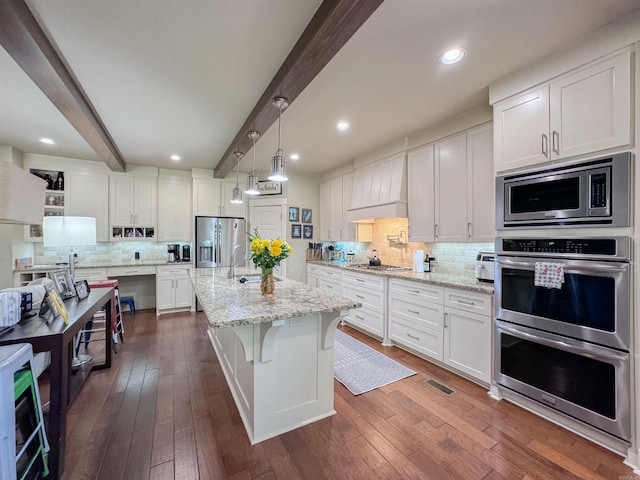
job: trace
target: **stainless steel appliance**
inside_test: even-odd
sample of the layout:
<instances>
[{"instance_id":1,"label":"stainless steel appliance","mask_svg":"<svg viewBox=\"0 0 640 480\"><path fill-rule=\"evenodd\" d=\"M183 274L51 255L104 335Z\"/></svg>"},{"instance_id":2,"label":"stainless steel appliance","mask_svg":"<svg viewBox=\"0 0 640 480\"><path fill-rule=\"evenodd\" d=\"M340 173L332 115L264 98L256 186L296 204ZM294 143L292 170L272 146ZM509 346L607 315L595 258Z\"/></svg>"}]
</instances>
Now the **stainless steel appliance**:
<instances>
[{"instance_id":1,"label":"stainless steel appliance","mask_svg":"<svg viewBox=\"0 0 640 480\"><path fill-rule=\"evenodd\" d=\"M190 262L191 260L190 245L186 244L182 246L182 253L181 260L184 262Z\"/></svg>"},{"instance_id":2,"label":"stainless steel appliance","mask_svg":"<svg viewBox=\"0 0 640 480\"><path fill-rule=\"evenodd\" d=\"M497 238L496 253L494 353L494 379L496 383L627 442L631 440L630 389L630 331L631 237L610 237L604 238L516 239ZM559 289L535 285L537 263L539 267L558 266L563 278Z\"/></svg>"},{"instance_id":3,"label":"stainless steel appliance","mask_svg":"<svg viewBox=\"0 0 640 480\"><path fill-rule=\"evenodd\" d=\"M495 254L492 252L479 252L477 256L475 271L475 275L478 280L490 282L494 282L494 262Z\"/></svg>"},{"instance_id":4,"label":"stainless steel appliance","mask_svg":"<svg viewBox=\"0 0 640 480\"><path fill-rule=\"evenodd\" d=\"M234 260L231 259L234 246L241 245L244 251L247 243L247 236L245 220L241 218L229 218L196 216L195 228L196 268L230 266L232 261L238 266L245 266L245 259L237 255Z\"/></svg>"},{"instance_id":5,"label":"stainless steel appliance","mask_svg":"<svg viewBox=\"0 0 640 480\"><path fill-rule=\"evenodd\" d=\"M596 226L625 227L630 225L631 152L627 152L582 162L554 166L531 172L498 176L496 180L496 225L498 229L562 226L566 227L583 225Z\"/></svg>"},{"instance_id":6,"label":"stainless steel appliance","mask_svg":"<svg viewBox=\"0 0 640 480\"><path fill-rule=\"evenodd\" d=\"M179 262L180 260L180 248L179 244L168 244L167 247L167 262Z\"/></svg>"}]
</instances>

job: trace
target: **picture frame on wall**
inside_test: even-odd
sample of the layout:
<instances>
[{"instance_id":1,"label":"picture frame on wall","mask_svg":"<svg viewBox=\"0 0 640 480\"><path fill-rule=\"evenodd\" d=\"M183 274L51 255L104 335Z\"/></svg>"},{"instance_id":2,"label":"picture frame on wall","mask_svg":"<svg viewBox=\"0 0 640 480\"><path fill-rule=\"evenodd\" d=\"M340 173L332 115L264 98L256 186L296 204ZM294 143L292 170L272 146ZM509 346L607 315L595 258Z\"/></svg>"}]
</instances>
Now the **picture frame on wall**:
<instances>
[{"instance_id":1,"label":"picture frame on wall","mask_svg":"<svg viewBox=\"0 0 640 480\"><path fill-rule=\"evenodd\" d=\"M299 222L300 220L300 208L298 207L289 207L289 221L292 222Z\"/></svg>"},{"instance_id":2,"label":"picture frame on wall","mask_svg":"<svg viewBox=\"0 0 640 480\"><path fill-rule=\"evenodd\" d=\"M303 225L303 238L306 239L312 239L313 237L313 226L311 225Z\"/></svg>"},{"instance_id":3,"label":"picture frame on wall","mask_svg":"<svg viewBox=\"0 0 640 480\"><path fill-rule=\"evenodd\" d=\"M313 223L312 222L312 209L310 209L302 208L302 223L309 224Z\"/></svg>"},{"instance_id":4,"label":"picture frame on wall","mask_svg":"<svg viewBox=\"0 0 640 480\"><path fill-rule=\"evenodd\" d=\"M302 225L300 224L292 224L291 227L291 237L295 239L299 239L302 238Z\"/></svg>"}]
</instances>

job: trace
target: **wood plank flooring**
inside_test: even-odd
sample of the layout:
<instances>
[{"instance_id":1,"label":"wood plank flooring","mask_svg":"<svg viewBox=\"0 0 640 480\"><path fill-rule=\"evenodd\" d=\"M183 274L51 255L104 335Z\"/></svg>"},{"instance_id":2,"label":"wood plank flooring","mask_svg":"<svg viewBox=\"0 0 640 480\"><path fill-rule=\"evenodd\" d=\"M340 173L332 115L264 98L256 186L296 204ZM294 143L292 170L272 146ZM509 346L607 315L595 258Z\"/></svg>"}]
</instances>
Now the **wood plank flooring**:
<instances>
[{"instance_id":1,"label":"wood plank flooring","mask_svg":"<svg viewBox=\"0 0 640 480\"><path fill-rule=\"evenodd\" d=\"M485 389L396 348L380 346L379 342L345 326L346 332L418 372L411 377L356 397L335 381L336 415L251 447L206 332L207 321L201 312L158 316L150 310L125 315L125 344L120 344L111 369L92 373L69 411L65 480L105 479L157 480L334 479L510 479L588 479L633 480L633 471L622 464L622 458L505 401L499 402L488 397ZM456 392L448 397L424 381L433 378Z\"/></svg>"}]
</instances>

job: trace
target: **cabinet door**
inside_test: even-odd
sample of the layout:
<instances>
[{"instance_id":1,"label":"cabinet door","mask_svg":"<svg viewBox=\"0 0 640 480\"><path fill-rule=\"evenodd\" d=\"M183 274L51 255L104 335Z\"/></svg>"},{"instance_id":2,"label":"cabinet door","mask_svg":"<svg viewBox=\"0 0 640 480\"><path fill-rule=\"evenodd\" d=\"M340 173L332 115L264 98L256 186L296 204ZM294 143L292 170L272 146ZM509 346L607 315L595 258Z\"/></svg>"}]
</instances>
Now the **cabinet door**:
<instances>
[{"instance_id":1,"label":"cabinet door","mask_svg":"<svg viewBox=\"0 0 640 480\"><path fill-rule=\"evenodd\" d=\"M194 216L220 216L221 182L213 179L195 178L193 180L193 212Z\"/></svg>"},{"instance_id":2,"label":"cabinet door","mask_svg":"<svg viewBox=\"0 0 640 480\"><path fill-rule=\"evenodd\" d=\"M508 99L494 105L494 129L495 171L499 172L536 164L548 161L550 146L548 134L549 130L549 89L547 85L534 91Z\"/></svg>"},{"instance_id":3,"label":"cabinet door","mask_svg":"<svg viewBox=\"0 0 640 480\"><path fill-rule=\"evenodd\" d=\"M174 290L174 284L175 280L173 276L164 276L156 275L157 281L156 291L157 310L169 309L174 308L175 303Z\"/></svg>"},{"instance_id":4,"label":"cabinet door","mask_svg":"<svg viewBox=\"0 0 640 480\"><path fill-rule=\"evenodd\" d=\"M135 177L135 200L134 223L139 226L148 226L152 227L157 225L157 178Z\"/></svg>"},{"instance_id":5,"label":"cabinet door","mask_svg":"<svg viewBox=\"0 0 640 480\"><path fill-rule=\"evenodd\" d=\"M246 207L246 203L235 204L230 202L236 183L226 182L221 182L222 186L221 190L222 192L222 196L220 200L221 212L221 216L244 218L246 217L245 209ZM244 191L244 186L240 184L241 191Z\"/></svg>"},{"instance_id":6,"label":"cabinet door","mask_svg":"<svg viewBox=\"0 0 640 480\"><path fill-rule=\"evenodd\" d=\"M158 241L191 241L191 187L190 182L163 178L158 180Z\"/></svg>"},{"instance_id":7,"label":"cabinet door","mask_svg":"<svg viewBox=\"0 0 640 480\"><path fill-rule=\"evenodd\" d=\"M467 199L468 230L467 234L469 240L477 242L493 242L495 238L495 179L493 169L493 133L492 124L487 124L467 131L467 152L469 189Z\"/></svg>"},{"instance_id":8,"label":"cabinet door","mask_svg":"<svg viewBox=\"0 0 640 480\"><path fill-rule=\"evenodd\" d=\"M191 306L193 295L192 285L190 280L188 276L183 275L175 277L175 285L174 289L175 295L175 307L178 308L183 307L187 307Z\"/></svg>"},{"instance_id":9,"label":"cabinet door","mask_svg":"<svg viewBox=\"0 0 640 480\"><path fill-rule=\"evenodd\" d=\"M331 235L331 185L330 181L320 184L320 240L331 240Z\"/></svg>"},{"instance_id":10,"label":"cabinet door","mask_svg":"<svg viewBox=\"0 0 640 480\"><path fill-rule=\"evenodd\" d=\"M343 220L343 184L342 177L338 177L331 180L330 214L331 222L331 240L342 240Z\"/></svg>"},{"instance_id":11,"label":"cabinet door","mask_svg":"<svg viewBox=\"0 0 640 480\"><path fill-rule=\"evenodd\" d=\"M550 84L551 159L562 158L630 144L631 124L631 91L630 74L631 70L630 51L617 56L564 77Z\"/></svg>"},{"instance_id":12,"label":"cabinet door","mask_svg":"<svg viewBox=\"0 0 640 480\"><path fill-rule=\"evenodd\" d=\"M109 196L110 212L110 222L112 226L134 226L134 177L121 175L110 175L110 192Z\"/></svg>"},{"instance_id":13,"label":"cabinet door","mask_svg":"<svg viewBox=\"0 0 640 480\"><path fill-rule=\"evenodd\" d=\"M352 200L354 188L354 173L342 175L342 234L341 239L344 241L357 241L357 224L347 220L347 211L350 207Z\"/></svg>"},{"instance_id":14,"label":"cabinet door","mask_svg":"<svg viewBox=\"0 0 640 480\"><path fill-rule=\"evenodd\" d=\"M435 162L435 241L463 242L467 240L467 159L466 134L462 133L436 143L434 148Z\"/></svg>"},{"instance_id":15,"label":"cabinet door","mask_svg":"<svg viewBox=\"0 0 640 480\"><path fill-rule=\"evenodd\" d=\"M409 224L409 242L433 242L435 221L434 214L434 162L433 145L428 145L408 153L408 202Z\"/></svg>"},{"instance_id":16,"label":"cabinet door","mask_svg":"<svg viewBox=\"0 0 640 480\"><path fill-rule=\"evenodd\" d=\"M66 179L66 214L72 216L96 217L96 241L109 241L108 225L109 215L109 178L107 174L84 172L68 172Z\"/></svg>"},{"instance_id":17,"label":"cabinet door","mask_svg":"<svg viewBox=\"0 0 640 480\"><path fill-rule=\"evenodd\" d=\"M488 384L491 380L491 316L480 315L450 308L445 308L444 362L449 365Z\"/></svg>"}]
</instances>

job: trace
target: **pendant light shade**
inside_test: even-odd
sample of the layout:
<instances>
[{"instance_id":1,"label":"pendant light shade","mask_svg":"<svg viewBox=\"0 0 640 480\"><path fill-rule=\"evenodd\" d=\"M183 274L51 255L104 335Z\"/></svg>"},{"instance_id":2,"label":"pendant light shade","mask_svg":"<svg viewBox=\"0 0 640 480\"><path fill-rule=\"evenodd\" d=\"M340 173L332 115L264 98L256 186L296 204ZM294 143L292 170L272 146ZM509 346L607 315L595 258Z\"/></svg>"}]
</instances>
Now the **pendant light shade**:
<instances>
[{"instance_id":1,"label":"pendant light shade","mask_svg":"<svg viewBox=\"0 0 640 480\"><path fill-rule=\"evenodd\" d=\"M256 145L256 140L260 137L260 133L252 130L248 134L249 138L253 140L253 150L252 171L247 178L247 182L246 189L244 193L248 195L259 195L260 193L258 186L258 175L255 169Z\"/></svg>"},{"instance_id":2,"label":"pendant light shade","mask_svg":"<svg viewBox=\"0 0 640 480\"><path fill-rule=\"evenodd\" d=\"M245 155L241 152L237 151L233 153L237 159L237 178L236 185L232 193L232 197L230 201L232 203L239 204L243 203L242 192L239 187L239 167L240 159Z\"/></svg>"},{"instance_id":3,"label":"pendant light shade","mask_svg":"<svg viewBox=\"0 0 640 480\"><path fill-rule=\"evenodd\" d=\"M286 109L289 104L287 99L283 97L275 97L273 103L274 106L279 109L278 128L278 148L276 154L272 157L271 173L268 178L272 181L283 182L288 180L286 173L286 163L281 145L281 118L282 110Z\"/></svg>"}]
</instances>

